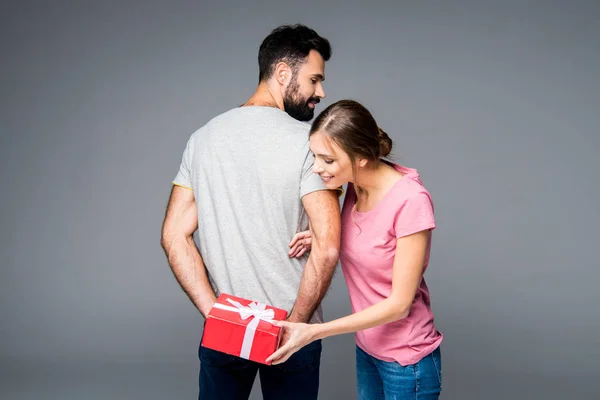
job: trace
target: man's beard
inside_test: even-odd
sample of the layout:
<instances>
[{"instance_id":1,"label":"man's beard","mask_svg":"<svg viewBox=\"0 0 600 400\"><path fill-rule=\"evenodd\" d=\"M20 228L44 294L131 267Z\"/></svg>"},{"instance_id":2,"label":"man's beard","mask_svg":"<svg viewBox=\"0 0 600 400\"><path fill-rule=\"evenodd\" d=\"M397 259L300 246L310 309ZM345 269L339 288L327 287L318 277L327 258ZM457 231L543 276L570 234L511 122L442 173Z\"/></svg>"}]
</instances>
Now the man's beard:
<instances>
[{"instance_id":1,"label":"man's beard","mask_svg":"<svg viewBox=\"0 0 600 400\"><path fill-rule=\"evenodd\" d=\"M297 77L294 77L287 89L283 100L285 112L293 118L300 121L308 121L312 119L314 115L314 108L309 108L309 103L313 102L317 103L321 100L317 97L311 97L304 99L300 97L299 90L299 85L297 81Z\"/></svg>"}]
</instances>

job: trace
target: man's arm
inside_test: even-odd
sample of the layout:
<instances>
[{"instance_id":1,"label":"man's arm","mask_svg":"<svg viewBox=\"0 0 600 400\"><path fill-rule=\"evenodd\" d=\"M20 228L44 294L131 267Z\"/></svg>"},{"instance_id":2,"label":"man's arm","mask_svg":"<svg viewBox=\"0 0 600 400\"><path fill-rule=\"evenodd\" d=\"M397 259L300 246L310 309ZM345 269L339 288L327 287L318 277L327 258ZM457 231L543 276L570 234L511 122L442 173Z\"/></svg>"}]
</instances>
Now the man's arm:
<instances>
[{"instance_id":1,"label":"man's arm","mask_svg":"<svg viewBox=\"0 0 600 400\"><path fill-rule=\"evenodd\" d=\"M187 188L174 185L171 194L162 228L161 244L164 250L171 268L179 284L199 311L206 317L216 299L213 289L210 285L204 264L193 238L193 234L198 226L197 210L193 191Z\"/></svg>"},{"instance_id":2,"label":"man's arm","mask_svg":"<svg viewBox=\"0 0 600 400\"><path fill-rule=\"evenodd\" d=\"M294 322L308 322L323 298L329 287L339 256L341 225L341 218L337 191L321 190L307 194L301 199L309 218L312 240L312 249L301 279L297 298L288 320Z\"/></svg>"}]
</instances>

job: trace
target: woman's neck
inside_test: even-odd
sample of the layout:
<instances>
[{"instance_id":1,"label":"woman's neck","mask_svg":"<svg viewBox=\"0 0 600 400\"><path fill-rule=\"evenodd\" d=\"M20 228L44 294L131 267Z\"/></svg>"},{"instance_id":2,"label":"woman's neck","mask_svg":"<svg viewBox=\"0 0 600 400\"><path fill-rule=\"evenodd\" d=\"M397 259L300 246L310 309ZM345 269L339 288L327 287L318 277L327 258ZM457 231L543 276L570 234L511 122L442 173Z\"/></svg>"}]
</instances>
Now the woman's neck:
<instances>
[{"instance_id":1,"label":"woman's neck","mask_svg":"<svg viewBox=\"0 0 600 400\"><path fill-rule=\"evenodd\" d=\"M359 201L366 204L367 200L372 200L376 202L388 192L389 190L404 174L398 171L391 165L382 161L377 167L370 169L366 169L359 171L356 175L356 179L353 183L356 189L357 198L357 202Z\"/></svg>"},{"instance_id":2,"label":"woman's neck","mask_svg":"<svg viewBox=\"0 0 600 400\"><path fill-rule=\"evenodd\" d=\"M354 185L360 192L369 195L385 190L391 177L399 173L391 166L383 161L375 168L364 168L356 173Z\"/></svg>"}]
</instances>

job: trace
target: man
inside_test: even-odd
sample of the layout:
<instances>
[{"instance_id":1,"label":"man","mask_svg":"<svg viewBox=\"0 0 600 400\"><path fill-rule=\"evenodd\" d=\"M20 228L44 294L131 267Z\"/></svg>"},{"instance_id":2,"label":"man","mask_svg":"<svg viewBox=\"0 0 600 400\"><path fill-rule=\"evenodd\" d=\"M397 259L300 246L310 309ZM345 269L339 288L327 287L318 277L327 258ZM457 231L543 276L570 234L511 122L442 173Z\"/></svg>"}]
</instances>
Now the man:
<instances>
[{"instance_id":1,"label":"man","mask_svg":"<svg viewBox=\"0 0 600 400\"><path fill-rule=\"evenodd\" d=\"M288 320L294 322L322 322L320 303L330 283L338 258L340 235L340 215L337 193L326 189L320 177L311 172L313 161L308 145L309 126L305 123L313 117L315 105L323 98L324 63L330 58L331 49L328 41L306 26L296 25L278 27L264 40L259 50L259 84L255 92L245 104L215 117L191 136L184 152L179 173L175 178L163 227L161 241L176 279L198 310L206 316L221 292L269 304L289 311ZM200 365L200 399L248 399L258 370L264 399L317 399L321 343L316 341L279 366L267 366L201 347L199 351ZM294 258L288 255L288 243L295 233L307 229L309 222L312 235L312 249L309 256ZM193 234L198 228L199 250L195 246Z\"/></svg>"}]
</instances>

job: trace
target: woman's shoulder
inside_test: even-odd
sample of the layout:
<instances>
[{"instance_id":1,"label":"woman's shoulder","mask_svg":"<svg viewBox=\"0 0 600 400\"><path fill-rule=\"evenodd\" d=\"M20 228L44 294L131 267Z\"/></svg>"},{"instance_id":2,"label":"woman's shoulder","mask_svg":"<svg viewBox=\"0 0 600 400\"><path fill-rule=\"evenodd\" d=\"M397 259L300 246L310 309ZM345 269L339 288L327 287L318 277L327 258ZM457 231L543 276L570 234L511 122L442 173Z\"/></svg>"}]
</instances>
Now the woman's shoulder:
<instances>
[{"instance_id":1,"label":"woman's shoulder","mask_svg":"<svg viewBox=\"0 0 600 400\"><path fill-rule=\"evenodd\" d=\"M394 168L399 172L403 174L402 178L399 181L395 188L396 192L394 197L401 200L409 200L425 196L431 199L431 195L424 185L417 170L416 169L403 166L397 164L393 164Z\"/></svg>"}]
</instances>

